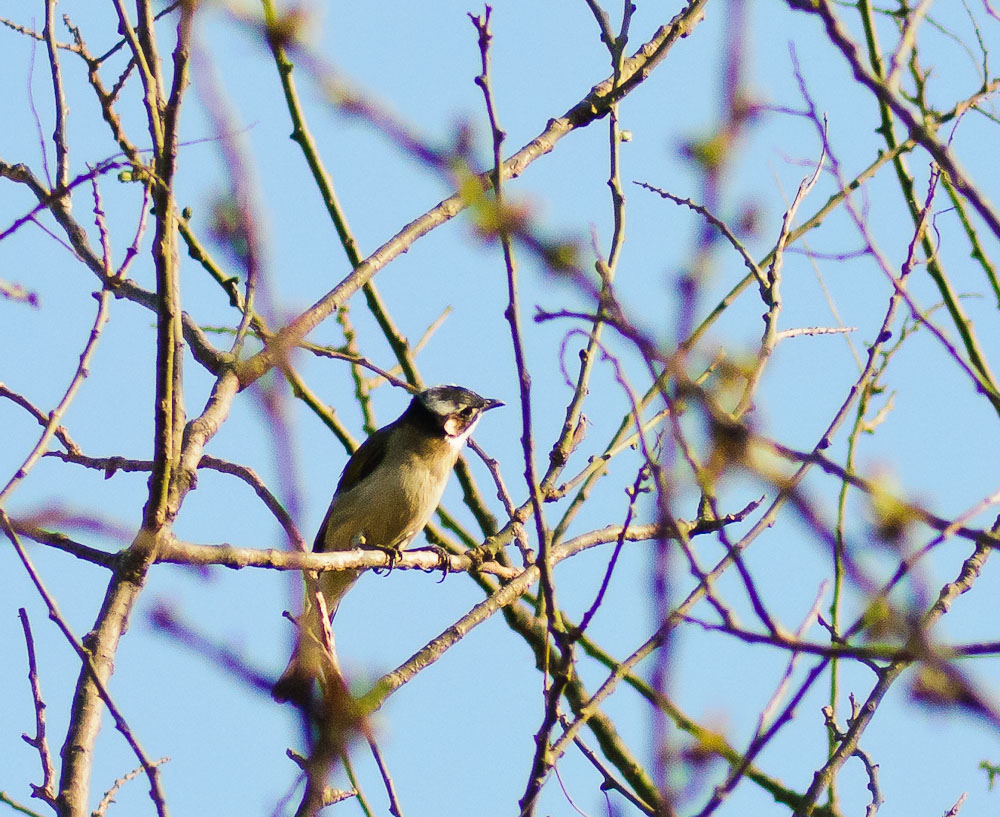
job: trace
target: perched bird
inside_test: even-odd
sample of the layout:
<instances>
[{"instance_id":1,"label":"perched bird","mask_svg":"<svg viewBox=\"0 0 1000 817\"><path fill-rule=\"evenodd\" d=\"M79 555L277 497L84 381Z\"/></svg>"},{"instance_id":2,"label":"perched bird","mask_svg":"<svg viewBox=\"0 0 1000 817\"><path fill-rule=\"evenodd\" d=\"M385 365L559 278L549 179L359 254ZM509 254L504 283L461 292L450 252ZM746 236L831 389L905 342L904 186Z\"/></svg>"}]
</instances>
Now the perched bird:
<instances>
[{"instance_id":1,"label":"perched bird","mask_svg":"<svg viewBox=\"0 0 1000 817\"><path fill-rule=\"evenodd\" d=\"M431 387L417 394L400 417L372 434L349 459L313 545L316 552L348 550L361 546L397 552L406 547L423 529L438 506L450 474L463 447L484 412L504 404L499 400L484 398L470 390L453 384ZM272 694L277 701L300 700L307 695L314 679L322 677L324 661L319 642L320 623L315 605L307 592L295 648L287 668L275 684ZM361 574L357 571L320 572L319 585L332 618L343 596Z\"/></svg>"}]
</instances>

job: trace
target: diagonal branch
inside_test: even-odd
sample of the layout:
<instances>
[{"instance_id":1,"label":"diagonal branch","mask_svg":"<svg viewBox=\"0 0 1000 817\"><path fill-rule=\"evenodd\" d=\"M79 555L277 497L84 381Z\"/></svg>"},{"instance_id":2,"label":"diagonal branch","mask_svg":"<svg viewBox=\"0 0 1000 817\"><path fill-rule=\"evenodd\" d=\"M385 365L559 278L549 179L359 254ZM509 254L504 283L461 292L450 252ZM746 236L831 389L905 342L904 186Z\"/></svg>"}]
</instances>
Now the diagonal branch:
<instances>
[{"instance_id":1,"label":"diagonal branch","mask_svg":"<svg viewBox=\"0 0 1000 817\"><path fill-rule=\"evenodd\" d=\"M541 133L504 162L502 168L503 179L516 178L532 162L551 151L559 140L578 128L584 127L608 114L611 106L639 86L679 40L687 36L703 17L703 8L707 0L690 0L687 6L668 23L658 29L648 41L623 63L620 77L613 76L600 83L562 116L550 119ZM415 241L462 212L468 203L461 194L455 194L414 220L370 255L334 288L282 330L262 351L238 366L241 390L254 382L285 357L285 353L331 314L387 264L410 247ZM479 182L484 188L489 184L490 172L479 175Z\"/></svg>"}]
</instances>

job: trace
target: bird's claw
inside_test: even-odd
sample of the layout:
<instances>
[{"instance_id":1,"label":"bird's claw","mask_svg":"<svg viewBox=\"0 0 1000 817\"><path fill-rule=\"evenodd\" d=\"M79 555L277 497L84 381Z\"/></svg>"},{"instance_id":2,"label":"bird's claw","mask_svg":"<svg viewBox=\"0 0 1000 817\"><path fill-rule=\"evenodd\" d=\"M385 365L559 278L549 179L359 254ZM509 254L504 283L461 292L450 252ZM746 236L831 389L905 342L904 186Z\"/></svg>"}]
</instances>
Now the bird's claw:
<instances>
[{"instance_id":1,"label":"bird's claw","mask_svg":"<svg viewBox=\"0 0 1000 817\"><path fill-rule=\"evenodd\" d=\"M388 561L387 567L383 568L377 567L372 569L376 575L388 575L393 569L400 556L400 552L398 548L392 546L363 543L359 546L366 549L377 550L386 554Z\"/></svg>"},{"instance_id":2,"label":"bird's claw","mask_svg":"<svg viewBox=\"0 0 1000 817\"><path fill-rule=\"evenodd\" d=\"M442 575L439 583L444 581L445 577L451 572L450 567L450 555L447 550L440 546L435 544L430 544L416 549L430 551L436 554L438 558L438 564L430 568L420 568L424 573L431 573L437 570L442 570Z\"/></svg>"}]
</instances>

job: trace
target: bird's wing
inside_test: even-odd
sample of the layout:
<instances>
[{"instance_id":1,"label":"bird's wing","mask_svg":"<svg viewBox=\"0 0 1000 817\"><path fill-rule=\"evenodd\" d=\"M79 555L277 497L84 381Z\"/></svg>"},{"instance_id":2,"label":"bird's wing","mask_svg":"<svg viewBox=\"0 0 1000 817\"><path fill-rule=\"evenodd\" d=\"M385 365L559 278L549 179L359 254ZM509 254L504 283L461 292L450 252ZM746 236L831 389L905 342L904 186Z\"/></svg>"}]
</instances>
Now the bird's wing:
<instances>
[{"instance_id":1,"label":"bird's wing","mask_svg":"<svg viewBox=\"0 0 1000 817\"><path fill-rule=\"evenodd\" d=\"M357 485L373 472L385 458L387 447L387 442L394 424L390 425L378 430L368 437L352 456L348 462L337 485L335 495L339 495L347 492Z\"/></svg>"},{"instance_id":2,"label":"bird's wing","mask_svg":"<svg viewBox=\"0 0 1000 817\"><path fill-rule=\"evenodd\" d=\"M354 488L373 472L385 458L389 433L393 427L390 425L376 431L358 448L348 461L337 485L334 496L314 541L314 550L318 552L324 551L328 525L337 505L337 498Z\"/></svg>"}]
</instances>

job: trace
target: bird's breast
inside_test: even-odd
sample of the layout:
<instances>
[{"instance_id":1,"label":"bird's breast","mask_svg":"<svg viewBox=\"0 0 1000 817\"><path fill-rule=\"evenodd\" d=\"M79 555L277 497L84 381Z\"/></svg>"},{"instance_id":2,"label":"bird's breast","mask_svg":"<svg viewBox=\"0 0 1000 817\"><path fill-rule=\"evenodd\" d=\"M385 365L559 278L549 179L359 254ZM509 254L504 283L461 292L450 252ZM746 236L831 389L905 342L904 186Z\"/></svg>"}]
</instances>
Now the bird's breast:
<instances>
[{"instance_id":1,"label":"bird's breast","mask_svg":"<svg viewBox=\"0 0 1000 817\"><path fill-rule=\"evenodd\" d=\"M427 456L427 451L410 451L398 456L387 456L375 471L351 489L335 497L328 516L324 539L325 550L339 550L351 548L359 535L363 536L366 544L387 547L404 547L427 523L439 503L458 453L449 446L436 453L440 456Z\"/></svg>"}]
</instances>

